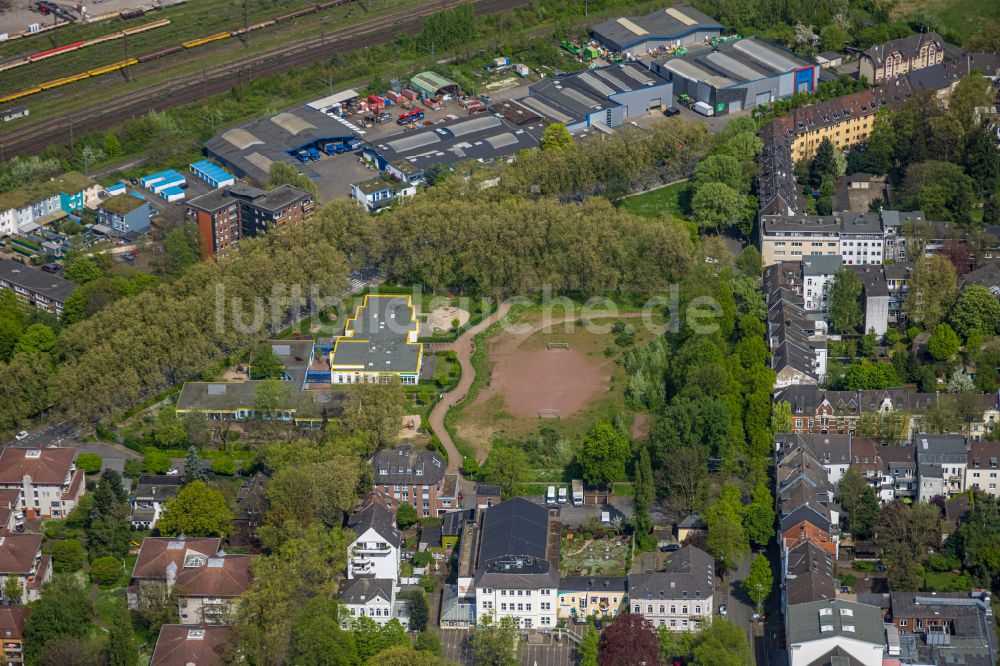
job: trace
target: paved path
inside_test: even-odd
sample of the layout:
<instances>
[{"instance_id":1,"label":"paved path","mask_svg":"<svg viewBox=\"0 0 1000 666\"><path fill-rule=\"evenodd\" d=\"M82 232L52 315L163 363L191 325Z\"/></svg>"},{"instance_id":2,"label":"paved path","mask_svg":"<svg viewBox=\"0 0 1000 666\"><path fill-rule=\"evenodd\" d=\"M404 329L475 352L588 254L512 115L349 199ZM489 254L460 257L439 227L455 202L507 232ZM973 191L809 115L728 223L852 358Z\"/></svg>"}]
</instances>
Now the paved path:
<instances>
[{"instance_id":1,"label":"paved path","mask_svg":"<svg viewBox=\"0 0 1000 666\"><path fill-rule=\"evenodd\" d=\"M475 350L475 336L505 316L511 308L511 303L503 301L495 312L470 328L446 348L455 352L461 367L461 374L457 386L451 391L445 393L432 410L428 419L430 427L440 440L448 455L448 473L461 473L462 457L453 441L444 424L445 416L450 409L464 400L476 376L475 370L471 362L471 357Z\"/></svg>"}]
</instances>

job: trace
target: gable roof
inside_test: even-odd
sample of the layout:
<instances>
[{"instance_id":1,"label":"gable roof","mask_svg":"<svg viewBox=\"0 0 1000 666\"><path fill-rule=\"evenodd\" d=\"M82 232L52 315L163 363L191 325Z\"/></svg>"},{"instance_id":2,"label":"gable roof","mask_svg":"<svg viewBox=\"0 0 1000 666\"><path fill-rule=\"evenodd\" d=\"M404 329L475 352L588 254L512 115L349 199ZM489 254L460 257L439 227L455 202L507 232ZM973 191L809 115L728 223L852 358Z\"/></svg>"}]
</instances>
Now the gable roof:
<instances>
[{"instance_id":1,"label":"gable roof","mask_svg":"<svg viewBox=\"0 0 1000 666\"><path fill-rule=\"evenodd\" d=\"M177 576L177 585L183 589L185 596L200 597L236 597L246 592L251 583L251 566L255 557L247 555L226 555L222 557L210 557L199 566L184 567Z\"/></svg>"},{"instance_id":2,"label":"gable roof","mask_svg":"<svg viewBox=\"0 0 1000 666\"><path fill-rule=\"evenodd\" d=\"M30 614L30 610L27 606L21 605L0 607L0 638L9 639L19 639L22 637L27 618Z\"/></svg>"},{"instance_id":3,"label":"gable roof","mask_svg":"<svg viewBox=\"0 0 1000 666\"><path fill-rule=\"evenodd\" d=\"M787 572L785 576L786 602L788 606L835 598L837 587L833 569L834 565L832 556L816 545L807 541L789 550L787 556Z\"/></svg>"},{"instance_id":4,"label":"gable roof","mask_svg":"<svg viewBox=\"0 0 1000 666\"><path fill-rule=\"evenodd\" d=\"M175 495L180 487L183 483L183 477L176 475L172 476L168 475L145 475L140 477L136 489L133 494L136 500L143 501L141 500L164 502L171 497Z\"/></svg>"},{"instance_id":5,"label":"gable roof","mask_svg":"<svg viewBox=\"0 0 1000 666\"><path fill-rule=\"evenodd\" d=\"M381 598L388 602L392 602L392 588L395 583L388 579L366 578L356 578L345 582L337 595L345 604L365 604L375 598Z\"/></svg>"},{"instance_id":6,"label":"gable roof","mask_svg":"<svg viewBox=\"0 0 1000 666\"><path fill-rule=\"evenodd\" d=\"M877 67L885 63L888 57L898 52L903 59L909 60L918 56L921 49L926 43L933 43L939 51L944 49L943 40L939 34L934 32L918 33L873 46L863 52L863 56L869 58Z\"/></svg>"},{"instance_id":7,"label":"gable roof","mask_svg":"<svg viewBox=\"0 0 1000 666\"><path fill-rule=\"evenodd\" d=\"M712 556L693 546L688 545L683 547L673 555L663 571L629 575L629 596L632 601L657 600L661 599L688 600L711 599L714 591L715 575L715 562Z\"/></svg>"},{"instance_id":8,"label":"gable roof","mask_svg":"<svg viewBox=\"0 0 1000 666\"><path fill-rule=\"evenodd\" d=\"M22 534L11 534L0 537L0 574L20 574L27 575L32 569L39 554L43 535L35 533L24 533Z\"/></svg>"},{"instance_id":9,"label":"gable roof","mask_svg":"<svg viewBox=\"0 0 1000 666\"><path fill-rule=\"evenodd\" d=\"M377 502L372 502L351 517L348 522L348 527L354 531L359 538L369 529L373 530L389 544L398 548L402 541L401 533L397 529L392 511Z\"/></svg>"},{"instance_id":10,"label":"gable roof","mask_svg":"<svg viewBox=\"0 0 1000 666\"><path fill-rule=\"evenodd\" d=\"M391 450L382 450L375 454L371 460L375 476L376 485L392 484L409 485L436 485L443 478L446 466L442 458L434 452L423 450L418 451L408 444L403 444Z\"/></svg>"}]
</instances>

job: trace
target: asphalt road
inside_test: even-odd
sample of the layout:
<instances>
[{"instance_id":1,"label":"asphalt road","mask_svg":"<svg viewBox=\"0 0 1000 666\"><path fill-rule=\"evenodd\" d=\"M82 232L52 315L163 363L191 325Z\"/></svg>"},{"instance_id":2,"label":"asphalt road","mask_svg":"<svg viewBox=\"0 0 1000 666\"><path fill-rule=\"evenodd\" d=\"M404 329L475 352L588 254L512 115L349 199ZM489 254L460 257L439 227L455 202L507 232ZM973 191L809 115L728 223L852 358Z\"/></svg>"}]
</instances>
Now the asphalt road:
<instances>
[{"instance_id":1,"label":"asphalt road","mask_svg":"<svg viewBox=\"0 0 1000 666\"><path fill-rule=\"evenodd\" d=\"M69 420L63 420L42 427L29 432L29 436L23 440L11 439L4 446L16 446L24 448L28 447L45 448L52 446L58 446L73 438L75 429Z\"/></svg>"},{"instance_id":2,"label":"asphalt road","mask_svg":"<svg viewBox=\"0 0 1000 666\"><path fill-rule=\"evenodd\" d=\"M107 469L111 469L123 474L124 469L124 465L127 460L141 458L141 454L121 446L97 442L83 443L76 444L79 454L88 453L92 453L100 455L103 461L102 470Z\"/></svg>"},{"instance_id":3,"label":"asphalt road","mask_svg":"<svg viewBox=\"0 0 1000 666\"><path fill-rule=\"evenodd\" d=\"M726 619L743 629L748 641L753 646L753 627L752 616L755 611L753 603L742 589L742 581L749 572L750 558L746 558L737 568L729 572L725 583L717 586L714 602L717 616L720 604L724 603L727 607L727 614Z\"/></svg>"}]
</instances>

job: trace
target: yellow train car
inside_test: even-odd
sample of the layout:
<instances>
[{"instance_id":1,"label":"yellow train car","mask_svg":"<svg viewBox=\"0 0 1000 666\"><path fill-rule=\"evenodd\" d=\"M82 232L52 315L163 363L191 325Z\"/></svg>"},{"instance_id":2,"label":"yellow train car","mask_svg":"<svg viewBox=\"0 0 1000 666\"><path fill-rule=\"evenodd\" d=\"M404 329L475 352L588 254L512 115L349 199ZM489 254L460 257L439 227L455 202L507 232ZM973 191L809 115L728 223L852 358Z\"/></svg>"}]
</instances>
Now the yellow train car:
<instances>
[{"instance_id":1,"label":"yellow train car","mask_svg":"<svg viewBox=\"0 0 1000 666\"><path fill-rule=\"evenodd\" d=\"M185 48L193 48L210 42L228 38L231 36L231 32L222 32L211 36L203 38L187 41L180 44Z\"/></svg>"},{"instance_id":2,"label":"yellow train car","mask_svg":"<svg viewBox=\"0 0 1000 666\"><path fill-rule=\"evenodd\" d=\"M138 60L134 58L127 59L129 60L122 61L98 68L88 70L87 74L90 76L97 76L124 68L124 67L134 65L138 63Z\"/></svg>"},{"instance_id":3,"label":"yellow train car","mask_svg":"<svg viewBox=\"0 0 1000 666\"><path fill-rule=\"evenodd\" d=\"M172 21L168 18L164 18L150 23L127 28L122 31L125 35L131 35L162 27L169 25Z\"/></svg>"},{"instance_id":4,"label":"yellow train car","mask_svg":"<svg viewBox=\"0 0 1000 666\"><path fill-rule=\"evenodd\" d=\"M39 86L42 90L46 90L50 89L71 83L87 78L91 75L86 72L57 79L43 83Z\"/></svg>"},{"instance_id":5,"label":"yellow train car","mask_svg":"<svg viewBox=\"0 0 1000 666\"><path fill-rule=\"evenodd\" d=\"M1 97L0 98L0 104L38 93L42 91L41 87L36 86L28 89L23 90Z\"/></svg>"}]
</instances>

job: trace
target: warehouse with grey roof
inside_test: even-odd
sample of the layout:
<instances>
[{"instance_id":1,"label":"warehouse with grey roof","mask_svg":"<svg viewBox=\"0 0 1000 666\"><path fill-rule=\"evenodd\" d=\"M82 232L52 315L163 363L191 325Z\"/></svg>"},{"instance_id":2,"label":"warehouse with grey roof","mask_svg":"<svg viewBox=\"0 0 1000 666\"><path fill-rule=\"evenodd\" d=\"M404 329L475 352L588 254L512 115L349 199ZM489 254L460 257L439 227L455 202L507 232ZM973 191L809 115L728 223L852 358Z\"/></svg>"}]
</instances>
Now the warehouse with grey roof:
<instances>
[{"instance_id":1,"label":"warehouse with grey roof","mask_svg":"<svg viewBox=\"0 0 1000 666\"><path fill-rule=\"evenodd\" d=\"M675 95L687 94L694 102L702 102L711 106L716 116L768 104L776 100L789 97L796 93L813 91L819 80L819 66L804 60L770 42L753 36L735 41L691 50L688 54L655 60L651 65L652 69L673 83Z\"/></svg>"},{"instance_id":2,"label":"warehouse with grey roof","mask_svg":"<svg viewBox=\"0 0 1000 666\"><path fill-rule=\"evenodd\" d=\"M608 20L598 24L591 29L593 37L609 50L618 52L647 53L663 47L696 44L722 33L723 26L707 15L689 6L682 5L657 10L640 17L621 17Z\"/></svg>"},{"instance_id":3,"label":"warehouse with grey roof","mask_svg":"<svg viewBox=\"0 0 1000 666\"><path fill-rule=\"evenodd\" d=\"M530 86L528 97L518 99L519 103L553 122L564 123L572 133L591 127L611 129L621 126L631 118L657 111L672 104L672 86L665 78L636 63L626 63L544 79Z\"/></svg>"}]
</instances>

